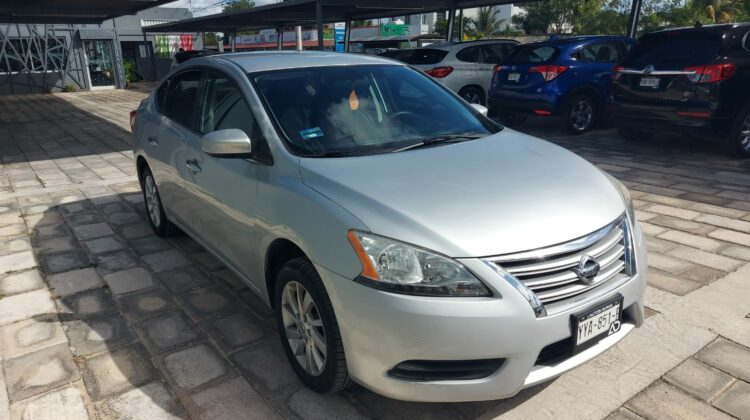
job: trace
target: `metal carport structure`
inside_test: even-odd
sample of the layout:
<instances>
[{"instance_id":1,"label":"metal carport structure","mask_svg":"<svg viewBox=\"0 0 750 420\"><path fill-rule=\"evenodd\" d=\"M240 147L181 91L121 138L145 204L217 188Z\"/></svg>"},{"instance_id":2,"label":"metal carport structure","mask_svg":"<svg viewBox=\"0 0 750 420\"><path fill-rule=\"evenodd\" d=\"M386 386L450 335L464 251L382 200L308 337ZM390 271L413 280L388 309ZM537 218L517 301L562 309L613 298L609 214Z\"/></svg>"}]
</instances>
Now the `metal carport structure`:
<instances>
[{"instance_id":1,"label":"metal carport structure","mask_svg":"<svg viewBox=\"0 0 750 420\"><path fill-rule=\"evenodd\" d=\"M521 3L545 0L291 0L278 3L237 11L204 16L161 25L155 25L148 28L148 32L159 33L192 32L204 32L208 31L230 33L245 29L277 28L277 33L283 33L283 28L291 26L316 25L318 33L318 47L323 50L323 25L336 22L345 22L347 27L345 45L348 49L350 34L350 22L355 21L444 11L448 11L448 35L452 34L455 23L457 10L486 6ZM628 30L630 37L635 34L642 0L632 0L632 4Z\"/></svg>"},{"instance_id":2,"label":"metal carport structure","mask_svg":"<svg viewBox=\"0 0 750 420\"><path fill-rule=\"evenodd\" d=\"M3 0L0 4L0 23L54 24L99 24L103 21L124 15L134 14L142 10L168 3L175 0Z\"/></svg>"}]
</instances>

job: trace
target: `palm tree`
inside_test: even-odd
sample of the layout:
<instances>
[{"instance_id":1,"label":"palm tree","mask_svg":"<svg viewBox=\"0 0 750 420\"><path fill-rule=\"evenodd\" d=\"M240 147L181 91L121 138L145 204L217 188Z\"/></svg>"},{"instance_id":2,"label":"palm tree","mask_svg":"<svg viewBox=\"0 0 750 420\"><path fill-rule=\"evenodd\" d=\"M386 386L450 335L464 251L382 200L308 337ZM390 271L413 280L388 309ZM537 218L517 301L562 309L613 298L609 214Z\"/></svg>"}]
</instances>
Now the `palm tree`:
<instances>
[{"instance_id":1,"label":"palm tree","mask_svg":"<svg viewBox=\"0 0 750 420\"><path fill-rule=\"evenodd\" d=\"M500 10L490 6L486 6L478 8L477 18L471 19L471 24L474 34L477 39L490 38L497 35L500 31L503 20L499 19Z\"/></svg>"},{"instance_id":2,"label":"palm tree","mask_svg":"<svg viewBox=\"0 0 750 420\"><path fill-rule=\"evenodd\" d=\"M741 0L710 0L706 2L700 2L705 4L704 10L709 20L715 23L727 23L734 22L743 11L743 5Z\"/></svg>"}]
</instances>

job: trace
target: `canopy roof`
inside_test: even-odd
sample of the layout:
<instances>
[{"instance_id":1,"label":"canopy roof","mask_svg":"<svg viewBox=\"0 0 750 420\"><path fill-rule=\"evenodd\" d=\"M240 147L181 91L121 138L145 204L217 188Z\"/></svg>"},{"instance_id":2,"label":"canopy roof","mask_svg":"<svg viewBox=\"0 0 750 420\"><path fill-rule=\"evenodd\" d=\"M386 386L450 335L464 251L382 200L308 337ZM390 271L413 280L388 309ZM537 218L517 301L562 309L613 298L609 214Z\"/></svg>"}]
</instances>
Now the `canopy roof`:
<instances>
[{"instance_id":1,"label":"canopy roof","mask_svg":"<svg viewBox=\"0 0 750 420\"><path fill-rule=\"evenodd\" d=\"M426 13L446 10L452 7L459 9L502 4L516 4L536 0L363 0L290 0L249 9L200 17L149 27L147 32L200 32L205 31L228 32L240 29L270 28L280 26L311 25L316 23L316 3L320 2L323 23L329 23L373 19Z\"/></svg>"},{"instance_id":2,"label":"canopy roof","mask_svg":"<svg viewBox=\"0 0 750 420\"><path fill-rule=\"evenodd\" d=\"M141 10L161 5L175 0L1 0L0 5L0 23L36 23L43 24L48 23L77 24L98 24L105 20L125 15L134 14Z\"/></svg>"}]
</instances>

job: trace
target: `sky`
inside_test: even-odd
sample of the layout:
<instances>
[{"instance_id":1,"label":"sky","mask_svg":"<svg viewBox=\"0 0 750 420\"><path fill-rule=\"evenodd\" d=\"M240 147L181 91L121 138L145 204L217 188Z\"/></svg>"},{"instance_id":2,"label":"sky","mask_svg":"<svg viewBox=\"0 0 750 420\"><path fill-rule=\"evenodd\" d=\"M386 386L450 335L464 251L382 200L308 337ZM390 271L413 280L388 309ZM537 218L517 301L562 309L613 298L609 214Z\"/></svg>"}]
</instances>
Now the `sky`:
<instances>
[{"instance_id":1,"label":"sky","mask_svg":"<svg viewBox=\"0 0 750 420\"><path fill-rule=\"evenodd\" d=\"M213 14L221 12L222 8L221 4L226 0L180 0L164 5L166 7L187 7L191 4L195 16L199 16L209 14ZM278 2L274 0L254 0L256 5L258 6Z\"/></svg>"},{"instance_id":2,"label":"sky","mask_svg":"<svg viewBox=\"0 0 750 420\"><path fill-rule=\"evenodd\" d=\"M194 12L194 17L218 13L222 12L222 3L226 3L228 0L179 0L163 5L166 7L191 7ZM254 0L257 7L258 6L279 2L282 0ZM470 9L466 11L466 16L474 16L476 11Z\"/></svg>"}]
</instances>

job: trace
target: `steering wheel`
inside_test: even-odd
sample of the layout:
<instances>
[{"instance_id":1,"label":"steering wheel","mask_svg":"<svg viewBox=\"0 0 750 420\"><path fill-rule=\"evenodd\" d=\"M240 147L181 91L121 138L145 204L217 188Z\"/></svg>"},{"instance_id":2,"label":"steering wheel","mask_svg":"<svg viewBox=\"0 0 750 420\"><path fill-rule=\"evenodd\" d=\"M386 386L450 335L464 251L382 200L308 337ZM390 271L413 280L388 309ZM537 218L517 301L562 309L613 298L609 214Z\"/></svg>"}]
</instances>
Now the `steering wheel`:
<instances>
[{"instance_id":1,"label":"steering wheel","mask_svg":"<svg viewBox=\"0 0 750 420\"><path fill-rule=\"evenodd\" d=\"M418 115L413 112L409 111L399 111L389 117L390 119L394 119L409 115L419 117Z\"/></svg>"}]
</instances>

